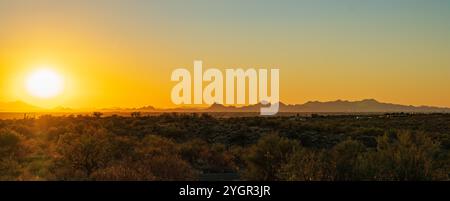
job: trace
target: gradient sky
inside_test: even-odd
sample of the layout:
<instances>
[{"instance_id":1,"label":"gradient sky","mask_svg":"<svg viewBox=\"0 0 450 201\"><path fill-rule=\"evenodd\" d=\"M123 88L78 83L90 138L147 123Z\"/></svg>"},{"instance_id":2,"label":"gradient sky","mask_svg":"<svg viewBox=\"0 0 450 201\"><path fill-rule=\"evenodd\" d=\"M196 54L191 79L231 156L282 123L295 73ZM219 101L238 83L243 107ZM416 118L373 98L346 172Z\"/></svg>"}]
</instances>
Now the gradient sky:
<instances>
[{"instance_id":1,"label":"gradient sky","mask_svg":"<svg viewBox=\"0 0 450 201\"><path fill-rule=\"evenodd\" d=\"M326 101L340 99L353 100L372 98L385 102L418 105L450 106L450 1L442 0L346 0L272 1L252 0L203 1L94 0L39 0L0 0L0 101L22 100L38 106L48 107L63 106L77 108L108 107L114 106L129 107L152 105L159 107L172 107L170 92L175 83L170 81L170 75L173 69L183 67L193 70L193 60L202 59L205 67L231 68L280 68L280 99L287 103L303 103L310 100ZM32 97L23 89L24 78L30 71L42 65L51 66L63 75L66 81L66 88L63 94L53 99L43 100Z\"/></svg>"}]
</instances>

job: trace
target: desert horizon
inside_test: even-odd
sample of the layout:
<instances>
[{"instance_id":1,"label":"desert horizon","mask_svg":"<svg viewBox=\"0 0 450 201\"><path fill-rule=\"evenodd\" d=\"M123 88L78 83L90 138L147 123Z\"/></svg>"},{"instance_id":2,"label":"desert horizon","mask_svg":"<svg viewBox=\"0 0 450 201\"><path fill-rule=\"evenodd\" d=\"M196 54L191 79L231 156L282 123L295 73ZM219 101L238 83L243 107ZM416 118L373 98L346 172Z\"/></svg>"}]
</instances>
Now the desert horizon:
<instances>
[{"instance_id":1,"label":"desert horizon","mask_svg":"<svg viewBox=\"0 0 450 201\"><path fill-rule=\"evenodd\" d=\"M226 110L230 110L230 112L245 112L262 104L231 105L215 103L208 105L195 105L195 104L180 106L175 106L171 108L160 108L149 105L144 105L140 107L110 107L88 108L71 108L60 106L53 108L43 108L32 105L22 101L17 100L12 102L0 102L0 113L29 112L63 112L67 113L76 112L91 112L98 111L121 112L119 111L128 112L138 111L149 112L184 112L203 112L201 111L210 112L220 110L220 112L226 112ZM279 102L282 107L287 107L279 112L340 112L344 113L347 112L351 113L357 111L351 111L351 107L358 107L358 103L362 106L361 104L380 104L386 106L394 106L401 107L394 110L387 108L376 108L376 111L368 105L359 112L420 112L450 112L450 107L443 107L424 105L405 105L381 102L370 98L365 99L352 101L339 99L332 101L308 101L304 103L290 104L286 104L282 101ZM355 104L346 110L339 110L340 104ZM310 105L316 103L315 107L299 110L294 107ZM326 105L328 104L335 104L333 105Z\"/></svg>"}]
</instances>

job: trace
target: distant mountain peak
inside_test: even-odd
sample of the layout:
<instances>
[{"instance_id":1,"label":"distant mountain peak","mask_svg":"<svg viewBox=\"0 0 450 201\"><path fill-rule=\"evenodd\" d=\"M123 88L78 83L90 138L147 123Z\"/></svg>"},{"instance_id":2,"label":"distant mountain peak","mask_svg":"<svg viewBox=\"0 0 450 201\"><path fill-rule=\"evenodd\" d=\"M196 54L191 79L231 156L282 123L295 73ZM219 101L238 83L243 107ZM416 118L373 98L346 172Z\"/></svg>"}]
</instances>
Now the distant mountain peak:
<instances>
[{"instance_id":1,"label":"distant mountain peak","mask_svg":"<svg viewBox=\"0 0 450 201\"><path fill-rule=\"evenodd\" d=\"M361 102L372 103L381 103L375 99L364 99L362 100L361 101Z\"/></svg>"},{"instance_id":2,"label":"distant mountain peak","mask_svg":"<svg viewBox=\"0 0 450 201\"><path fill-rule=\"evenodd\" d=\"M236 108L233 106L226 106L222 104L218 103L214 103L208 107L207 110L215 111L220 110L220 111L224 111L228 110L232 108Z\"/></svg>"},{"instance_id":3,"label":"distant mountain peak","mask_svg":"<svg viewBox=\"0 0 450 201\"><path fill-rule=\"evenodd\" d=\"M155 107L148 105L149 106L145 106L138 109L140 110L155 110Z\"/></svg>"}]
</instances>

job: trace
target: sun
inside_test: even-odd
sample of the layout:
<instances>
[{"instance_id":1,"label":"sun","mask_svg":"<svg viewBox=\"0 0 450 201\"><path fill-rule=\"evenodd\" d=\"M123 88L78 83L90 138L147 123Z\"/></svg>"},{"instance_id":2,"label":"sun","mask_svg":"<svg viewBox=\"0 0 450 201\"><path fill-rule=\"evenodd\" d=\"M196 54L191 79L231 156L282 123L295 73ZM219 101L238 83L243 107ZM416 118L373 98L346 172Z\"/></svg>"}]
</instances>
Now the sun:
<instances>
[{"instance_id":1,"label":"sun","mask_svg":"<svg viewBox=\"0 0 450 201\"><path fill-rule=\"evenodd\" d=\"M62 76L55 71L50 69L39 69L29 74L29 75L26 79L26 87L27 91L31 96L44 99L52 98L58 95L63 91L64 85L64 80Z\"/></svg>"}]
</instances>

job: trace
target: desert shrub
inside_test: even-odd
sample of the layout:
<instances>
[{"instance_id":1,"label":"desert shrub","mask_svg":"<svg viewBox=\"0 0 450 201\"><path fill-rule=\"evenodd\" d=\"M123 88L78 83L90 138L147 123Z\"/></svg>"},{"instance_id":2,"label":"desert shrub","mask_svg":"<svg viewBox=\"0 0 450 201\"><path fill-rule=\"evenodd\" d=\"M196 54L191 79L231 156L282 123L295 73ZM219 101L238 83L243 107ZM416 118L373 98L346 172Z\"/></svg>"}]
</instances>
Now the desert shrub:
<instances>
[{"instance_id":1,"label":"desert shrub","mask_svg":"<svg viewBox=\"0 0 450 201\"><path fill-rule=\"evenodd\" d=\"M194 180L196 177L196 173L190 165L189 163L182 159L178 146L176 143L169 139L152 135L148 135L136 149L137 158L138 160L134 161L132 166L134 166L136 172L143 172L149 178L154 177L151 179L158 180Z\"/></svg>"},{"instance_id":2,"label":"desert shrub","mask_svg":"<svg viewBox=\"0 0 450 201\"><path fill-rule=\"evenodd\" d=\"M22 172L21 160L25 157L24 148L23 144L21 142L21 137L14 131L7 129L0 129L0 180L14 180L18 179Z\"/></svg>"},{"instance_id":3,"label":"desert shrub","mask_svg":"<svg viewBox=\"0 0 450 201\"><path fill-rule=\"evenodd\" d=\"M83 130L83 133L67 133L62 136L58 142L57 147L57 155L54 160L54 164L52 170L58 180L61 179L79 180L92 179L91 174L98 170L106 167L112 160L111 143L107 132L103 129L88 127Z\"/></svg>"},{"instance_id":4,"label":"desert shrub","mask_svg":"<svg viewBox=\"0 0 450 201\"><path fill-rule=\"evenodd\" d=\"M331 161L329 155L326 151L322 150L315 150L304 148L296 150L289 159L287 163L283 165L281 169L280 176L283 180L294 181L318 181L329 180L333 179L334 174L334 170L330 167Z\"/></svg>"},{"instance_id":5,"label":"desert shrub","mask_svg":"<svg viewBox=\"0 0 450 201\"><path fill-rule=\"evenodd\" d=\"M255 145L250 148L249 153L246 158L246 170L243 174L244 179L251 180L262 180L266 181L277 180L283 179L279 177L279 172L281 168L289 159L293 153L301 147L298 142L294 140L290 140L286 138L278 136L277 134L268 134L261 138Z\"/></svg>"},{"instance_id":6,"label":"desert shrub","mask_svg":"<svg viewBox=\"0 0 450 201\"><path fill-rule=\"evenodd\" d=\"M237 167L234 160L234 155L230 151L225 145L216 143L214 144L210 144L200 139L196 139L180 144L180 151L182 158L191 164L198 170L200 170L205 173L208 172L219 173L235 171Z\"/></svg>"},{"instance_id":7,"label":"desert shrub","mask_svg":"<svg viewBox=\"0 0 450 201\"><path fill-rule=\"evenodd\" d=\"M334 179L337 180L358 180L362 179L359 171L360 161L362 158L363 154L366 150L366 147L361 143L357 141L351 140L347 140L338 144L331 150L332 160L332 166L335 170L335 174Z\"/></svg>"},{"instance_id":8,"label":"desert shrub","mask_svg":"<svg viewBox=\"0 0 450 201\"><path fill-rule=\"evenodd\" d=\"M412 133L408 131L400 131L393 136L385 135L377 139L378 145L376 150L370 158L372 166L377 170L373 179L386 180L399 180L403 181L414 180L432 180L435 175L433 174L437 167L438 162L436 157L439 152L439 144L433 141L433 140L422 133Z\"/></svg>"}]
</instances>

